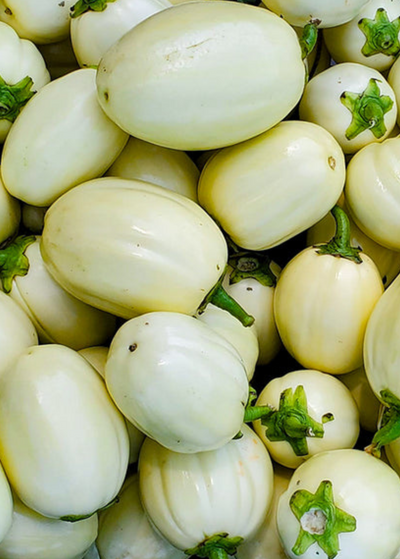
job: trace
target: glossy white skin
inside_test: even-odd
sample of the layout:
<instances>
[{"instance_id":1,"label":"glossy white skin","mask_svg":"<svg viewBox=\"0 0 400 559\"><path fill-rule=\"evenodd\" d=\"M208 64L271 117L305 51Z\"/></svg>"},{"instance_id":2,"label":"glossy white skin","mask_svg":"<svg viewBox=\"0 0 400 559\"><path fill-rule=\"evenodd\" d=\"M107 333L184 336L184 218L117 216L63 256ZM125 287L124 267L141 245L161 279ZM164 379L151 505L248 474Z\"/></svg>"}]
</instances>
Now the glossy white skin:
<instances>
[{"instance_id":1,"label":"glossy white skin","mask_svg":"<svg viewBox=\"0 0 400 559\"><path fill-rule=\"evenodd\" d=\"M239 546L237 554L237 559L266 559L266 557L270 557L274 559L288 559L280 542L276 524L276 517L277 507L281 494L286 490L294 470L282 467L278 464L274 463L274 489L272 502L269 510L262 524L254 536Z\"/></svg>"},{"instance_id":2,"label":"glossy white skin","mask_svg":"<svg viewBox=\"0 0 400 559\"><path fill-rule=\"evenodd\" d=\"M11 485L25 505L46 517L55 518L73 515L79 516L92 514L115 498L122 485L128 465L129 442L124 419L114 405L102 381L86 360L73 350L57 344L33 346L24 351L15 362L1 377L0 411L1 425L0 458Z\"/></svg>"},{"instance_id":3,"label":"glossy white skin","mask_svg":"<svg viewBox=\"0 0 400 559\"><path fill-rule=\"evenodd\" d=\"M362 366L344 375L340 375L339 380L343 382L350 391L357 405L359 412L360 425L365 430L372 433L376 433L380 408L380 403L373 392L366 376L364 367Z\"/></svg>"},{"instance_id":4,"label":"glossy white skin","mask_svg":"<svg viewBox=\"0 0 400 559\"><path fill-rule=\"evenodd\" d=\"M13 280L10 295L21 307L31 319L37 330L41 343L56 343L65 345L75 350L90 346L109 342L117 329L116 318L112 315L108 314L86 304L72 296L61 287L52 277L45 266L40 251L40 236L35 241L27 247L24 253L29 261L29 270L25 276L15 276Z\"/></svg>"},{"instance_id":5,"label":"glossy white skin","mask_svg":"<svg viewBox=\"0 0 400 559\"><path fill-rule=\"evenodd\" d=\"M4 145L1 170L4 185L13 196L29 204L39 206L49 206L63 193L82 182L102 175L120 153L128 140L128 136L111 121L107 117L101 109L97 101L94 69L80 69L49 83L34 96L15 121Z\"/></svg>"},{"instance_id":6,"label":"glossy white skin","mask_svg":"<svg viewBox=\"0 0 400 559\"><path fill-rule=\"evenodd\" d=\"M221 231L201 207L187 198L163 188L144 182L107 177L86 183L69 191L48 210L42 237L42 254L50 272L63 287L81 300L118 316L128 318L147 312L164 310L181 312L192 315L222 274L227 263L227 245Z\"/></svg>"},{"instance_id":7,"label":"glossy white skin","mask_svg":"<svg viewBox=\"0 0 400 559\"><path fill-rule=\"evenodd\" d=\"M374 20L378 9L383 8L387 13L389 20L392 21L400 16L400 11L398 3L391 0L369 0L352 20L345 24L324 30L323 35L325 43L334 60L338 63L345 62L353 62L362 64L376 69L381 72L389 69L393 64L395 60L395 56L389 56L382 53L372 55L367 57L362 53L362 49L366 41L366 37L362 30L359 28L358 23L361 19L366 18Z\"/></svg>"},{"instance_id":8,"label":"glossy white skin","mask_svg":"<svg viewBox=\"0 0 400 559\"><path fill-rule=\"evenodd\" d=\"M136 138L130 137L124 149L104 175L113 176L129 179L136 179L146 181L163 187L183 195L197 202L197 185L200 173L195 164L186 153L178 150L173 150L154 145Z\"/></svg>"},{"instance_id":9,"label":"glossy white skin","mask_svg":"<svg viewBox=\"0 0 400 559\"><path fill-rule=\"evenodd\" d=\"M151 520L164 537L177 547L183 550L194 547L215 534L228 533L228 537L241 537L245 540L253 536L262 523L272 502L273 488L273 473L272 462L267 451L259 438L245 423L241 429L244 437L232 441L217 450L192 454L184 454L171 451L148 438L144 441L139 459L139 478L142 503Z\"/></svg>"},{"instance_id":10,"label":"glossy white skin","mask_svg":"<svg viewBox=\"0 0 400 559\"><path fill-rule=\"evenodd\" d=\"M298 559L291 551L300 530L300 524L289 507L289 500L295 491L304 489L314 493L322 480L330 480L332 484L335 505L356 518L357 527L355 531L339 534L339 543L340 549L336 557L340 559L393 559L400 546L400 480L396 473L387 464L360 450L344 449L319 453L303 464L294 472L287 490L280 498L277 516L278 531L289 559ZM315 542L301 555L301 559L327 559L327 554Z\"/></svg>"},{"instance_id":11,"label":"glossy white skin","mask_svg":"<svg viewBox=\"0 0 400 559\"><path fill-rule=\"evenodd\" d=\"M284 268L279 278L275 293L274 304L276 324L283 343L289 353L304 367L334 374L343 374L351 371L362 365L363 342L365 330L370 314L384 290L379 272L372 260L365 254L359 253L363 261L360 265L350 260L329 255L317 255L317 248L309 247L296 255Z\"/></svg>"},{"instance_id":12,"label":"glossy white skin","mask_svg":"<svg viewBox=\"0 0 400 559\"><path fill-rule=\"evenodd\" d=\"M332 66L311 79L306 86L299 107L299 113L300 119L318 124L330 132L336 139L342 148L345 154L354 154L366 145L377 142L381 142L387 138L396 124L397 112L397 105L395 92L381 73L374 69L358 63L345 62ZM348 140L345 135L352 120L352 112L342 104L340 98L343 92L347 91L359 94L365 91L371 79L376 79L381 96L389 96L393 101L393 106L384 116L384 121L386 128L385 134L379 139L368 129L361 132L355 138Z\"/></svg>"},{"instance_id":13,"label":"glossy white skin","mask_svg":"<svg viewBox=\"0 0 400 559\"><path fill-rule=\"evenodd\" d=\"M207 325L192 317L178 313L156 312L145 314L124 323L113 338L106 364L105 375L108 391L125 417L147 435L166 447L177 452L190 453L216 449L227 443L240 431L248 396L248 382L243 361L235 348L223 337Z\"/></svg>"},{"instance_id":14,"label":"glossy white skin","mask_svg":"<svg viewBox=\"0 0 400 559\"><path fill-rule=\"evenodd\" d=\"M11 528L0 543L0 559L7 559L64 559L82 559L87 550L96 539L98 531L98 519L96 514L87 519L76 522L67 522L42 516L25 506L14 493L13 497L14 505Z\"/></svg>"},{"instance_id":15,"label":"glossy white skin","mask_svg":"<svg viewBox=\"0 0 400 559\"><path fill-rule=\"evenodd\" d=\"M364 343L364 364L367 377L373 391L379 399L381 390L388 389L400 399L400 379L398 373L398 368L400 364L400 353L398 349L398 337L400 333L400 318L397 311L397 307L400 303L400 275L392 283L379 300L372 313L367 325Z\"/></svg>"},{"instance_id":16,"label":"glossy white skin","mask_svg":"<svg viewBox=\"0 0 400 559\"><path fill-rule=\"evenodd\" d=\"M400 228L399 224L400 212L400 166L397 155L400 144L400 137L388 139L381 144L372 144L364 148L352 158L348 165L345 192L347 203L351 216L361 230L376 242L391 250L400 251Z\"/></svg>"},{"instance_id":17,"label":"glossy white skin","mask_svg":"<svg viewBox=\"0 0 400 559\"><path fill-rule=\"evenodd\" d=\"M334 419L323 425L324 434L322 438L307 437L308 454L304 456L297 456L287 441L270 441L266 433L266 427L261 424L261 420L257 420L253 424L254 429L266 446L273 460L283 466L294 469L314 455L323 451L344 448L352 448L356 443L360 429L358 408L349 390L334 376L314 370L306 369L291 372L270 381L259 394L256 405L268 405L279 410L280 397L283 391L291 387L294 392L298 386L303 386L307 400L307 412L311 418L320 423L322 422L322 416L329 413L333 414Z\"/></svg>"},{"instance_id":18,"label":"glossy white skin","mask_svg":"<svg viewBox=\"0 0 400 559\"><path fill-rule=\"evenodd\" d=\"M243 361L245 367L248 380L250 381L254 375L259 353L259 347L257 335L254 325L250 327L245 327L234 317L230 313L211 304L209 304L203 313L197 315L198 320L206 324L228 340L233 345L240 355Z\"/></svg>"},{"instance_id":19,"label":"glossy white skin","mask_svg":"<svg viewBox=\"0 0 400 559\"><path fill-rule=\"evenodd\" d=\"M98 65L105 52L128 31L155 13L173 5L167 0L118 0L114 2L108 2L105 10L98 12L90 10L79 16L71 19L70 33L74 52L81 67Z\"/></svg>"},{"instance_id":20,"label":"glossy white skin","mask_svg":"<svg viewBox=\"0 0 400 559\"><path fill-rule=\"evenodd\" d=\"M26 349L38 343L38 336L35 328L32 322L25 312L21 309L19 305L8 296L4 292L0 291L0 350L1 356L0 375L10 367L19 355L23 353Z\"/></svg>"},{"instance_id":21,"label":"glossy white skin","mask_svg":"<svg viewBox=\"0 0 400 559\"><path fill-rule=\"evenodd\" d=\"M345 210L349 219L350 225L351 242L352 246L358 247L373 260L380 272L385 289L390 284L400 271L400 252L389 249L376 242L362 231L356 224L352 218L349 209L346 204L340 204ZM317 223L308 230L306 240L308 246L327 242L335 235L335 222L331 213L329 213ZM349 188L351 188L352 176L352 166L359 166L356 162L361 156L357 155L353 164L349 162L347 176ZM366 173L362 183L362 189L363 193L361 201L365 202L366 181L371 180L371 174ZM366 158L363 162L370 170L370 158ZM373 146L380 146L385 144L373 144ZM370 153L371 148L364 148ZM376 203L373 210L376 211ZM388 218L385 213L385 220Z\"/></svg>"},{"instance_id":22,"label":"glossy white skin","mask_svg":"<svg viewBox=\"0 0 400 559\"><path fill-rule=\"evenodd\" d=\"M119 496L119 502L99 514L99 534L97 540L97 547L103 559L152 559L182 559L187 556L180 550L174 547L154 530L144 510L140 500L139 485L139 475L134 473L126 479Z\"/></svg>"},{"instance_id":23,"label":"glossy white skin","mask_svg":"<svg viewBox=\"0 0 400 559\"><path fill-rule=\"evenodd\" d=\"M263 0L263 3L271 10L286 20L292 25L302 27L316 19L320 20L319 28L332 27L342 24L353 19L369 0L325 0L322 2L319 0L292 0L290 3L285 0Z\"/></svg>"},{"instance_id":24,"label":"glossy white skin","mask_svg":"<svg viewBox=\"0 0 400 559\"><path fill-rule=\"evenodd\" d=\"M12 197L5 188L0 178L0 243L2 243L15 234L19 226L21 219L21 207L19 201Z\"/></svg>"},{"instance_id":25,"label":"glossy white skin","mask_svg":"<svg viewBox=\"0 0 400 559\"><path fill-rule=\"evenodd\" d=\"M227 291L249 314L255 318L254 326L257 336L259 348L259 352L257 362L258 365L266 365L280 352L282 345L276 326L273 307L275 288L264 286L254 279L250 278L239 281L240 282L226 286Z\"/></svg>"},{"instance_id":26,"label":"glossy white skin","mask_svg":"<svg viewBox=\"0 0 400 559\"><path fill-rule=\"evenodd\" d=\"M333 136L321 127L307 122L285 121L265 133L238 145L221 150L209 160L201 173L198 186L199 202L216 220L237 245L249 250L266 250L282 243L308 228L322 217L334 206L342 191L345 179L345 165L343 152Z\"/></svg>"},{"instance_id":27,"label":"glossy white skin","mask_svg":"<svg viewBox=\"0 0 400 559\"><path fill-rule=\"evenodd\" d=\"M50 81L50 75L48 71L44 60L36 45L30 41L20 38L14 29L6 23L0 21L0 77L9 85L14 85L29 75L33 82L31 90L36 91L45 85ZM0 119L0 143L3 143L12 125L10 121L4 119ZM0 5L0 14L1 12L1 3Z\"/></svg>"},{"instance_id":28,"label":"glossy white skin","mask_svg":"<svg viewBox=\"0 0 400 559\"><path fill-rule=\"evenodd\" d=\"M79 350L79 353L87 360L103 379L105 379L105 367L109 349L108 347L98 346L94 347L90 347ZM126 425L129 438L129 464L133 464L137 463L141 446L144 440L145 436L138 428L133 425L130 421L126 420Z\"/></svg>"},{"instance_id":29,"label":"glossy white skin","mask_svg":"<svg viewBox=\"0 0 400 559\"><path fill-rule=\"evenodd\" d=\"M97 78L99 100L107 115L131 135L161 146L184 150L212 149L235 144L261 133L279 122L296 106L304 88L305 70L296 34L288 24L269 11L236 2L189 2L158 12L135 27L109 49L100 62Z\"/></svg>"},{"instance_id":30,"label":"glossy white skin","mask_svg":"<svg viewBox=\"0 0 400 559\"><path fill-rule=\"evenodd\" d=\"M13 513L14 501L10 485L3 468L0 463L0 546L1 542L7 534L10 529L12 523L13 517Z\"/></svg>"},{"instance_id":31,"label":"glossy white skin","mask_svg":"<svg viewBox=\"0 0 400 559\"><path fill-rule=\"evenodd\" d=\"M21 38L31 40L34 44L53 43L63 40L69 36L70 15L70 9L76 0L65 0L63 3L58 0L24 0L0 0L0 20L8 24L13 27Z\"/></svg>"}]
</instances>

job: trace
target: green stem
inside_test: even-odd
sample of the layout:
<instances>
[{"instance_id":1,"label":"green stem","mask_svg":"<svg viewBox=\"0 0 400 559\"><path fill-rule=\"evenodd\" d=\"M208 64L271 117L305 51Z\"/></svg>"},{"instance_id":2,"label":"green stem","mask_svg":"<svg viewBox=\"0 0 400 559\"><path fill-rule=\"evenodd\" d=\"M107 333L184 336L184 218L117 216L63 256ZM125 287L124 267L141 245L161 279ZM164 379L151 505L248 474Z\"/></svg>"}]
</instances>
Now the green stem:
<instances>
[{"instance_id":1,"label":"green stem","mask_svg":"<svg viewBox=\"0 0 400 559\"><path fill-rule=\"evenodd\" d=\"M352 532L356 530L356 519L351 515L338 508L334 503L332 482L328 480L322 480L315 494L305 490L298 490L294 492L290 499L290 507L300 524L300 529L298 537L292 549L293 553L298 556L303 555L312 544L316 542L323 551L325 552L329 559L333 559L338 555L340 548L338 535L343 532Z\"/></svg>"},{"instance_id":2,"label":"green stem","mask_svg":"<svg viewBox=\"0 0 400 559\"><path fill-rule=\"evenodd\" d=\"M318 25L320 22L319 20L318 23L316 22L309 23L304 26L302 30L302 34L300 39L300 43L302 55L302 60L306 59L308 55L312 52L317 42L318 36Z\"/></svg>"},{"instance_id":3,"label":"green stem","mask_svg":"<svg viewBox=\"0 0 400 559\"><path fill-rule=\"evenodd\" d=\"M253 406L249 405L246 407L244 419L245 422L254 421L260 419L263 426L266 426L265 436L271 441L287 441L291 447L296 456L304 456L308 454L307 437L318 438L323 438L324 434L323 424L334 419L333 414L329 413L323 415L320 423L314 420L308 413L308 408L306 395L303 385L298 385L293 393L292 387L287 388L281 393L280 398L279 409L277 410L270 406Z\"/></svg>"},{"instance_id":4,"label":"green stem","mask_svg":"<svg viewBox=\"0 0 400 559\"><path fill-rule=\"evenodd\" d=\"M385 406L381 422L381 426L374 436L371 444L365 448L365 451L377 457L380 457L382 447L396 440L400 437L400 401L390 390L386 389L380 392L381 399Z\"/></svg>"},{"instance_id":5,"label":"green stem","mask_svg":"<svg viewBox=\"0 0 400 559\"><path fill-rule=\"evenodd\" d=\"M7 84L0 75L0 119L7 120L10 122L14 122L23 107L27 102L35 93L32 89L33 85L33 81L28 75L16 84L12 85Z\"/></svg>"},{"instance_id":6,"label":"green stem","mask_svg":"<svg viewBox=\"0 0 400 559\"><path fill-rule=\"evenodd\" d=\"M399 31L400 33L400 16L390 22L387 12L384 8L378 8L374 19L363 18L358 22L358 26L365 36L366 40L361 51L364 56L369 57L378 54L395 57L399 54L400 50Z\"/></svg>"},{"instance_id":7,"label":"green stem","mask_svg":"<svg viewBox=\"0 0 400 559\"><path fill-rule=\"evenodd\" d=\"M225 272L205 298L197 310L201 314L209 303L229 312L233 316L239 320L245 327L251 326L254 322L254 318L245 311L226 291L223 287L222 284L226 271Z\"/></svg>"},{"instance_id":8,"label":"green stem","mask_svg":"<svg viewBox=\"0 0 400 559\"><path fill-rule=\"evenodd\" d=\"M345 133L347 139L351 140L355 138L365 130L370 130L377 139L382 138L387 131L384 115L392 109L394 102L390 96L381 94L376 78L371 78L366 89L361 93L356 93L348 91L344 91L340 97L340 101L350 112L352 116L351 122Z\"/></svg>"},{"instance_id":9,"label":"green stem","mask_svg":"<svg viewBox=\"0 0 400 559\"><path fill-rule=\"evenodd\" d=\"M231 285L239 282L244 279L251 278L255 279L262 285L269 287L275 287L277 279L270 267L271 261L267 254L260 252L246 252L242 251L232 255L229 260L229 265L234 269L230 274L229 281Z\"/></svg>"},{"instance_id":10,"label":"green stem","mask_svg":"<svg viewBox=\"0 0 400 559\"><path fill-rule=\"evenodd\" d=\"M78 0L70 9L70 14L71 18L75 18L89 11L94 11L99 12L104 11L107 7L107 3L117 1L115 0Z\"/></svg>"},{"instance_id":11,"label":"green stem","mask_svg":"<svg viewBox=\"0 0 400 559\"><path fill-rule=\"evenodd\" d=\"M4 249L0 250L0 279L5 293L9 293L12 288L12 283L15 276L25 276L29 269L29 260L24 254L27 247L35 241L37 237L33 236L19 236L9 245Z\"/></svg>"},{"instance_id":12,"label":"green stem","mask_svg":"<svg viewBox=\"0 0 400 559\"><path fill-rule=\"evenodd\" d=\"M351 260L357 264L361 264L362 260L360 256L360 249L351 245L350 223L346 213L344 211L340 206L336 205L332 208L331 213L335 219L336 227L336 231L334 236L328 243L318 246L317 253L323 255L330 255Z\"/></svg>"},{"instance_id":13,"label":"green stem","mask_svg":"<svg viewBox=\"0 0 400 559\"><path fill-rule=\"evenodd\" d=\"M243 542L243 537L227 537L230 535L226 533L220 533L206 538L206 539L198 545L193 548L185 550L185 554L202 558L215 559L228 559L228 557L236 554L238 546Z\"/></svg>"}]
</instances>

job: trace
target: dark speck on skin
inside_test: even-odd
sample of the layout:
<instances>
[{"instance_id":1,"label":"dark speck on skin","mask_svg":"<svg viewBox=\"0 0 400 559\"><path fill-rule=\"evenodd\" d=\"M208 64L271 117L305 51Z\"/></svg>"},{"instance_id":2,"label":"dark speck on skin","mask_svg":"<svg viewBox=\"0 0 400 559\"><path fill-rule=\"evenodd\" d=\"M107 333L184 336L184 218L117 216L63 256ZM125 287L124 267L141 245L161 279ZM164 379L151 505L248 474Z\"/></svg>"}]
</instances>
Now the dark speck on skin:
<instances>
[{"instance_id":1,"label":"dark speck on skin","mask_svg":"<svg viewBox=\"0 0 400 559\"><path fill-rule=\"evenodd\" d=\"M105 91L104 94L104 100L107 102L109 99L109 95L107 91Z\"/></svg>"},{"instance_id":2,"label":"dark speck on skin","mask_svg":"<svg viewBox=\"0 0 400 559\"><path fill-rule=\"evenodd\" d=\"M4 11L6 12L4 13L11 16L12 14L13 16L13 14L10 8L6 7Z\"/></svg>"},{"instance_id":3,"label":"dark speck on skin","mask_svg":"<svg viewBox=\"0 0 400 559\"><path fill-rule=\"evenodd\" d=\"M251 287L247 287L246 289L247 291L251 291L254 289Z\"/></svg>"},{"instance_id":4,"label":"dark speck on skin","mask_svg":"<svg viewBox=\"0 0 400 559\"><path fill-rule=\"evenodd\" d=\"M138 347L137 343L132 343L134 344L131 344L128 348L130 352L134 352L137 348Z\"/></svg>"},{"instance_id":5,"label":"dark speck on skin","mask_svg":"<svg viewBox=\"0 0 400 559\"><path fill-rule=\"evenodd\" d=\"M145 322L145 325L149 325L149 323L147 322Z\"/></svg>"},{"instance_id":6,"label":"dark speck on skin","mask_svg":"<svg viewBox=\"0 0 400 559\"><path fill-rule=\"evenodd\" d=\"M61 7L65 7L65 1L61 1L58 5Z\"/></svg>"}]
</instances>

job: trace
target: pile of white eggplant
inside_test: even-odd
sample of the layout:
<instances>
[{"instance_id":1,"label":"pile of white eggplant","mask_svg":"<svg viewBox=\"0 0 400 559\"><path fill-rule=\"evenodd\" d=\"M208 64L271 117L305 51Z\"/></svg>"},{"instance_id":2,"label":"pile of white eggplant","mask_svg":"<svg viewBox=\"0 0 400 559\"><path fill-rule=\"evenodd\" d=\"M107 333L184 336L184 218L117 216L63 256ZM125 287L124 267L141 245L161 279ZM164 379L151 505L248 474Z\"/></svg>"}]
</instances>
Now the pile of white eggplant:
<instances>
[{"instance_id":1,"label":"pile of white eggplant","mask_svg":"<svg viewBox=\"0 0 400 559\"><path fill-rule=\"evenodd\" d=\"M0 0L0 559L284 559L400 559L400 75L400 0L139 0Z\"/></svg>"}]
</instances>

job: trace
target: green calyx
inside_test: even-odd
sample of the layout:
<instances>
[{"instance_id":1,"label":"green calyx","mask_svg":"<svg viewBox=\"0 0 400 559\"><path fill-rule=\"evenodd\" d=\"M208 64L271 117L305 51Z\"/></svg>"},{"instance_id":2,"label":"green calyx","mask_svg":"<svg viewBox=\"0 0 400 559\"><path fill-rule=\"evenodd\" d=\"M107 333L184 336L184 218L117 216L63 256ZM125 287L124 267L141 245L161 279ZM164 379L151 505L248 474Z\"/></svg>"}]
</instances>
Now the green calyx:
<instances>
[{"instance_id":1,"label":"green calyx","mask_svg":"<svg viewBox=\"0 0 400 559\"><path fill-rule=\"evenodd\" d=\"M12 288L12 283L15 276L25 276L29 269L29 260L24 254L27 247L36 240L36 236L19 236L9 245L0 251L0 278L4 292L9 293Z\"/></svg>"},{"instance_id":2,"label":"green calyx","mask_svg":"<svg viewBox=\"0 0 400 559\"><path fill-rule=\"evenodd\" d=\"M351 112L352 120L346 131L345 135L348 140L354 139L365 130L370 130L377 139L383 137L387 130L384 119L385 114L393 108L393 101L390 96L385 95L381 95L377 79L371 78L366 89L361 93L355 93L346 91L341 94L340 100L343 105Z\"/></svg>"},{"instance_id":3,"label":"green calyx","mask_svg":"<svg viewBox=\"0 0 400 559\"><path fill-rule=\"evenodd\" d=\"M99 12L104 11L107 7L108 2L114 2L117 0L78 0L70 9L70 14L71 18L75 18L89 11L94 11Z\"/></svg>"},{"instance_id":4,"label":"green calyx","mask_svg":"<svg viewBox=\"0 0 400 559\"><path fill-rule=\"evenodd\" d=\"M185 554L202 558L217 559L226 559L230 556L234 556L236 554L238 546L243 542L243 537L236 537L230 538L227 533L221 533L208 538L207 538L199 545L193 548L185 550Z\"/></svg>"},{"instance_id":5,"label":"green calyx","mask_svg":"<svg viewBox=\"0 0 400 559\"><path fill-rule=\"evenodd\" d=\"M281 393L280 398L279 409L277 410L269 406L251 406L254 400L254 396L249 397L249 403L245 412L245 422L253 421L260 419L262 424L266 429L265 436L271 441L287 441L297 456L304 456L308 454L307 437L319 438L323 438L324 434L323 424L334 419L333 414L329 413L323 415L320 423L316 421L308 414L308 410L306 394L303 385L298 385L293 393L292 387L286 389Z\"/></svg>"},{"instance_id":6,"label":"green calyx","mask_svg":"<svg viewBox=\"0 0 400 559\"><path fill-rule=\"evenodd\" d=\"M222 309L227 311L241 322L243 326L247 327L252 325L254 322L254 318L245 311L226 291L222 285L227 269L226 267L224 274L220 278L216 284L208 294L198 308L198 313L200 314L205 311L206 306L210 303Z\"/></svg>"},{"instance_id":7,"label":"green calyx","mask_svg":"<svg viewBox=\"0 0 400 559\"><path fill-rule=\"evenodd\" d=\"M7 84L0 75L0 119L6 120L13 123L26 103L35 93L32 89L33 85L33 81L28 75L16 84L12 85Z\"/></svg>"},{"instance_id":8,"label":"green calyx","mask_svg":"<svg viewBox=\"0 0 400 559\"><path fill-rule=\"evenodd\" d=\"M105 510L109 508L115 504L119 502L119 496L117 496L113 499L107 504L96 511L88 514L82 515L66 515L62 517L60 517L60 520L67 522L71 522L71 523L80 521L89 518L95 514L96 512L100 512Z\"/></svg>"},{"instance_id":9,"label":"green calyx","mask_svg":"<svg viewBox=\"0 0 400 559\"><path fill-rule=\"evenodd\" d=\"M346 213L340 206L336 205L330 210L336 222L336 231L334 236L328 243L321 245L317 245L317 254L324 255L330 255L351 260L357 264L361 264L362 260L360 256L360 248L351 246L350 223Z\"/></svg>"},{"instance_id":10,"label":"green calyx","mask_svg":"<svg viewBox=\"0 0 400 559\"><path fill-rule=\"evenodd\" d=\"M380 429L375 434L371 444L365 448L365 451L379 458L381 455L381 448L394 441L400 437L400 399L395 396L388 388L380 392L380 398L385 407L382 416Z\"/></svg>"},{"instance_id":11,"label":"green calyx","mask_svg":"<svg viewBox=\"0 0 400 559\"><path fill-rule=\"evenodd\" d=\"M277 279L270 267L271 260L265 253L259 252L238 252L232 255L229 260L229 264L233 269L229 277L230 284L234 284L239 282L244 279L252 278L256 280L265 287L275 287Z\"/></svg>"},{"instance_id":12,"label":"green calyx","mask_svg":"<svg viewBox=\"0 0 400 559\"><path fill-rule=\"evenodd\" d=\"M317 490L314 494L306 490L299 490L294 492L290 500L290 507L300 524L300 531L298 537L292 550L294 554L299 556L305 553L315 541L330 559L334 559L338 554L340 550L339 541L339 534L345 532L352 532L356 530L356 521L355 517L338 508L334 503L333 495L332 482L328 480L324 480L320 484Z\"/></svg>"},{"instance_id":13,"label":"green calyx","mask_svg":"<svg viewBox=\"0 0 400 559\"><path fill-rule=\"evenodd\" d=\"M383 7L376 10L375 19L364 18L359 21L358 26L365 36L366 40L364 45L361 51L364 56L369 57L378 54L383 54L389 56L395 57L399 54L400 50L399 31L400 33L400 16L390 22L387 12Z\"/></svg>"},{"instance_id":14,"label":"green calyx","mask_svg":"<svg viewBox=\"0 0 400 559\"><path fill-rule=\"evenodd\" d=\"M318 24L321 22L319 21L315 22L312 22L305 25L302 30L302 34L300 38L300 43L302 55L302 59L305 60L313 50L317 42L318 36Z\"/></svg>"}]
</instances>

